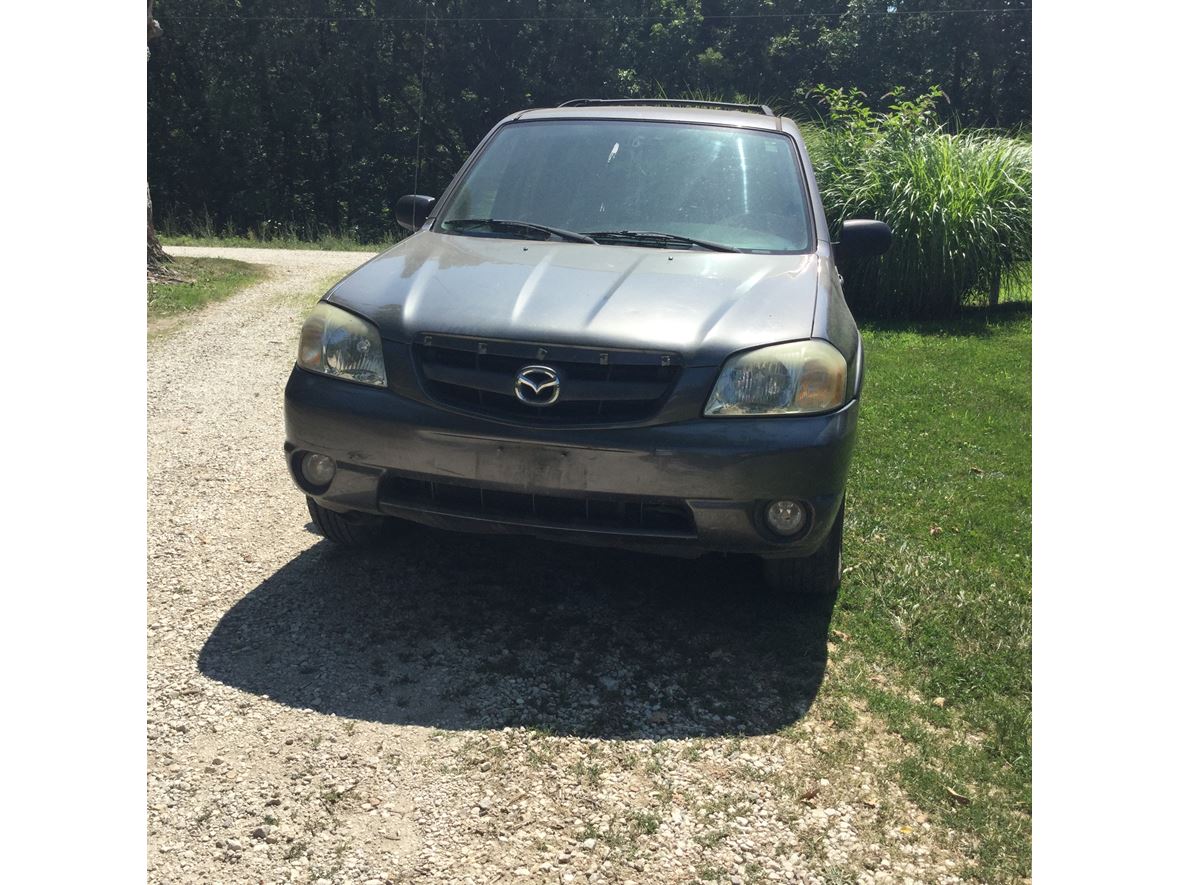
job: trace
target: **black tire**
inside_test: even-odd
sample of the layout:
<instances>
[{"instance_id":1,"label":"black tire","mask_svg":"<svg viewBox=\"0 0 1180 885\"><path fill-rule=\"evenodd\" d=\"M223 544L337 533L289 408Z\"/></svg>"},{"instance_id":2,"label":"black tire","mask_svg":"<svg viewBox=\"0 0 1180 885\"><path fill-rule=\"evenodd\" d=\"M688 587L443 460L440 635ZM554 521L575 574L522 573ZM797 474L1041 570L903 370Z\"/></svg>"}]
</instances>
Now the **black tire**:
<instances>
[{"instance_id":1,"label":"black tire","mask_svg":"<svg viewBox=\"0 0 1180 885\"><path fill-rule=\"evenodd\" d=\"M807 557L763 560L764 580L772 590L815 597L834 597L839 591L842 568L842 548L844 513L843 500L834 524L823 544L815 553Z\"/></svg>"},{"instance_id":2,"label":"black tire","mask_svg":"<svg viewBox=\"0 0 1180 885\"><path fill-rule=\"evenodd\" d=\"M387 518L365 514L343 514L321 507L312 497L307 497L307 506L313 523L323 536L337 545L354 548L370 546L378 541L387 522Z\"/></svg>"}]
</instances>

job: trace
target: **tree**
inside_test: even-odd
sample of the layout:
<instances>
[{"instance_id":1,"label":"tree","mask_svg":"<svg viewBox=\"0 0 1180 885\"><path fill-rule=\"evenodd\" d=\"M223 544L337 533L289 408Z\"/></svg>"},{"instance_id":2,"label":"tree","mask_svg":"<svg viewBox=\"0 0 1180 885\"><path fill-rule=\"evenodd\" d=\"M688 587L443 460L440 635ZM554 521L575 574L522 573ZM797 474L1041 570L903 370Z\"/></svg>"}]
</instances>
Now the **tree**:
<instances>
[{"instance_id":1,"label":"tree","mask_svg":"<svg viewBox=\"0 0 1180 885\"><path fill-rule=\"evenodd\" d=\"M166 272L165 264L169 260L159 241L154 228L150 181L147 185L146 215L147 227L147 268L150 274L161 274ZM150 60L150 44L152 40L156 39L163 33L163 29L153 16L154 0L147 0L147 32L148 56Z\"/></svg>"},{"instance_id":2,"label":"tree","mask_svg":"<svg viewBox=\"0 0 1180 885\"><path fill-rule=\"evenodd\" d=\"M497 120L521 108L550 106L568 99L656 96L759 100L801 119L820 112L808 96L818 83L859 89L877 112L887 109L895 85L916 96L937 85L947 94L948 128L1011 127L1031 123L1031 0L705 0L294 0L159 0L170 27L166 38L152 43L149 71L149 168L155 205L178 226L194 230L314 237L332 231L377 243L397 234L393 205L403 192L440 194L468 153Z\"/></svg>"}]
</instances>

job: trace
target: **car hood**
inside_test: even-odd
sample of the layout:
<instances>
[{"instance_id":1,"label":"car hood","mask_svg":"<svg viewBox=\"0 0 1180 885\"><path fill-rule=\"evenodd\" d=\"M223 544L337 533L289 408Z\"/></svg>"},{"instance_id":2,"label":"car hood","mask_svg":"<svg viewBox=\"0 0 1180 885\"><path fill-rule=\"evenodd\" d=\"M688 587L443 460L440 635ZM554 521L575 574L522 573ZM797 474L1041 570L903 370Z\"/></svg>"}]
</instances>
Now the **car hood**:
<instances>
[{"instance_id":1,"label":"car hood","mask_svg":"<svg viewBox=\"0 0 1180 885\"><path fill-rule=\"evenodd\" d=\"M538 342L666 350L680 353L690 365L715 365L735 350L810 336L816 308L817 255L763 255L450 235L423 230L362 266L332 289L327 299L376 322L383 338L404 342L423 332Z\"/></svg>"}]
</instances>

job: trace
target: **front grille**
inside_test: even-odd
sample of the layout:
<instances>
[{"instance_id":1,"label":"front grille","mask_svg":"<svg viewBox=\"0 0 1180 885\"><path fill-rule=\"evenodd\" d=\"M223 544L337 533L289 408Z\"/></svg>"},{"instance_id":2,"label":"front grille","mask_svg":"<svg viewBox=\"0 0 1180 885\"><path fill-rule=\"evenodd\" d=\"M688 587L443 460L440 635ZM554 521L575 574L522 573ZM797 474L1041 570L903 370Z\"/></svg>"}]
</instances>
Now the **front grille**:
<instances>
[{"instance_id":1,"label":"front grille","mask_svg":"<svg viewBox=\"0 0 1180 885\"><path fill-rule=\"evenodd\" d=\"M416 337L413 347L414 357L425 391L440 402L469 411L536 424L613 423L644 420L654 414L671 392L682 370L682 361L678 354L648 351L595 348L478 339L458 336L423 334ZM559 399L550 406L535 406L520 401L513 392L518 371L536 363L555 370L561 384Z\"/></svg>"},{"instance_id":2,"label":"front grille","mask_svg":"<svg viewBox=\"0 0 1180 885\"><path fill-rule=\"evenodd\" d=\"M493 489L474 484L462 484L425 477L387 473L380 485L379 500L383 508L395 510L402 508L424 512L473 517L517 525L664 537L692 538L697 534L691 509L682 500L636 496L533 494Z\"/></svg>"}]
</instances>

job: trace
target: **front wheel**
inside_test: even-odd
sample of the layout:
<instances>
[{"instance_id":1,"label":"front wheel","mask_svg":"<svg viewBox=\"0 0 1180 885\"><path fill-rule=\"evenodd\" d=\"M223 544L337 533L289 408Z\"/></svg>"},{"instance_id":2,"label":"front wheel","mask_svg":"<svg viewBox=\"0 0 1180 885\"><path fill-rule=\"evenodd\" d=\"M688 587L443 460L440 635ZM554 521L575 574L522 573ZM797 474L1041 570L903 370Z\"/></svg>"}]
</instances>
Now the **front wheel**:
<instances>
[{"instance_id":1,"label":"front wheel","mask_svg":"<svg viewBox=\"0 0 1180 885\"><path fill-rule=\"evenodd\" d=\"M389 518L359 513L339 513L323 507L310 497L306 498L310 516L317 530L330 541L344 547L357 548L373 545L381 536L383 531L391 521Z\"/></svg>"},{"instance_id":2,"label":"front wheel","mask_svg":"<svg viewBox=\"0 0 1180 885\"><path fill-rule=\"evenodd\" d=\"M842 546L844 515L844 505L843 501L828 536L820 548L810 556L798 558L763 559L764 579L768 586L775 591L812 596L835 596L839 590L842 568Z\"/></svg>"}]
</instances>

